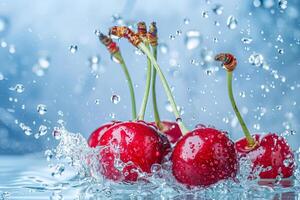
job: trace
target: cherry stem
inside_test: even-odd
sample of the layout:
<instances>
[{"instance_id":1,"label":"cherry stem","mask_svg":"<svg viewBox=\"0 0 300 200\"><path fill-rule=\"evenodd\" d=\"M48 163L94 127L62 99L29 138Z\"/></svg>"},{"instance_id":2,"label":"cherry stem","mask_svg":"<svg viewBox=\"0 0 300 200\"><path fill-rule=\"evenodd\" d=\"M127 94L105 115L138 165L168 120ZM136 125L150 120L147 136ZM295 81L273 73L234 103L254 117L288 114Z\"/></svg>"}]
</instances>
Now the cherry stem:
<instances>
[{"instance_id":1,"label":"cherry stem","mask_svg":"<svg viewBox=\"0 0 300 200\"><path fill-rule=\"evenodd\" d=\"M113 56L118 60L123 70L126 77L127 83L129 88L131 100L132 115L132 119L135 120L137 119L136 103L135 98L134 88L133 85L132 80L127 67L123 58L120 52L120 50L112 55Z\"/></svg>"},{"instance_id":2,"label":"cherry stem","mask_svg":"<svg viewBox=\"0 0 300 200\"><path fill-rule=\"evenodd\" d=\"M182 121L181 117L176 104L170 88L165 77L162 72L154 57L150 51L145 44L141 43L139 43L138 46L147 56L148 57L155 68L160 78L167 96L172 108L172 110L176 118L176 120L183 134L184 135L190 131L186 128L186 127Z\"/></svg>"},{"instance_id":3,"label":"cherry stem","mask_svg":"<svg viewBox=\"0 0 300 200\"><path fill-rule=\"evenodd\" d=\"M151 80L151 76L152 66L151 62L149 58L147 58L147 73L145 90L144 95L141 106L140 111L138 116L138 120L144 120L145 113L149 96L150 90ZM146 47L149 51L149 45L146 45Z\"/></svg>"},{"instance_id":4,"label":"cherry stem","mask_svg":"<svg viewBox=\"0 0 300 200\"><path fill-rule=\"evenodd\" d=\"M233 75L232 71L227 71L227 82L229 98L233 109L239 122L241 126L245 136L248 143L248 146L252 146L255 145L255 142L250 133L239 111L237 106L233 95L232 84L232 79Z\"/></svg>"},{"instance_id":5,"label":"cherry stem","mask_svg":"<svg viewBox=\"0 0 300 200\"><path fill-rule=\"evenodd\" d=\"M156 93L156 77L157 73L155 68L153 69L152 78L152 97L153 107L155 122L158 128L160 128L161 124L160 126L160 118L157 104ZM152 46L152 52L155 59L157 62L157 46Z\"/></svg>"}]
</instances>

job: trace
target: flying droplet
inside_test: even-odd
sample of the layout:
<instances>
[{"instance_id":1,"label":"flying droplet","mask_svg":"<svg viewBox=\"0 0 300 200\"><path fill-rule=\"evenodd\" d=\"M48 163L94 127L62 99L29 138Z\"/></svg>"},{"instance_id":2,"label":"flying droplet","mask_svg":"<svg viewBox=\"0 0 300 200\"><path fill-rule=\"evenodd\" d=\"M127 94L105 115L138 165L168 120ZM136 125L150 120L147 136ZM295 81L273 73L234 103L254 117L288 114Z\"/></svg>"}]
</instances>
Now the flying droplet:
<instances>
[{"instance_id":1,"label":"flying droplet","mask_svg":"<svg viewBox=\"0 0 300 200\"><path fill-rule=\"evenodd\" d=\"M280 9L283 10L287 9L288 5L288 1L286 0L278 0L278 4Z\"/></svg>"},{"instance_id":2,"label":"flying droplet","mask_svg":"<svg viewBox=\"0 0 300 200\"><path fill-rule=\"evenodd\" d=\"M185 37L185 43L186 47L188 50L192 50L196 48L200 45L201 41L201 35L199 31L195 30L189 30L191 31L187 31Z\"/></svg>"},{"instance_id":3,"label":"flying droplet","mask_svg":"<svg viewBox=\"0 0 300 200\"><path fill-rule=\"evenodd\" d=\"M281 43L285 42L284 41L281 35L280 34L278 35L276 40Z\"/></svg>"},{"instance_id":4,"label":"flying droplet","mask_svg":"<svg viewBox=\"0 0 300 200\"><path fill-rule=\"evenodd\" d=\"M24 123L20 123L19 126L27 136L33 135L32 134L32 130L28 125L27 127Z\"/></svg>"},{"instance_id":5,"label":"flying droplet","mask_svg":"<svg viewBox=\"0 0 300 200\"><path fill-rule=\"evenodd\" d=\"M280 54L284 54L284 49L278 49L278 53Z\"/></svg>"},{"instance_id":6,"label":"flying droplet","mask_svg":"<svg viewBox=\"0 0 300 200\"><path fill-rule=\"evenodd\" d=\"M184 18L183 22L184 20L184 24L186 24L186 25L190 23L190 19L188 18Z\"/></svg>"},{"instance_id":7,"label":"flying droplet","mask_svg":"<svg viewBox=\"0 0 300 200\"><path fill-rule=\"evenodd\" d=\"M39 130L38 128L38 133L37 134L39 137L44 135L48 133L47 132L48 127L44 125L40 125Z\"/></svg>"},{"instance_id":8,"label":"flying droplet","mask_svg":"<svg viewBox=\"0 0 300 200\"><path fill-rule=\"evenodd\" d=\"M0 16L0 35L6 34L4 33L7 32L9 24L9 22L7 18L3 16Z\"/></svg>"},{"instance_id":9,"label":"flying droplet","mask_svg":"<svg viewBox=\"0 0 300 200\"><path fill-rule=\"evenodd\" d=\"M111 97L111 102L114 104L118 104L119 103L121 99L119 95L115 94L114 93Z\"/></svg>"},{"instance_id":10,"label":"flying droplet","mask_svg":"<svg viewBox=\"0 0 300 200\"><path fill-rule=\"evenodd\" d=\"M214 5L216 6L212 9L215 14L220 15L223 13L223 9L224 7L220 4L216 4L218 5Z\"/></svg>"},{"instance_id":11,"label":"flying droplet","mask_svg":"<svg viewBox=\"0 0 300 200\"><path fill-rule=\"evenodd\" d=\"M254 7L260 7L262 4L261 0L253 0L253 3Z\"/></svg>"},{"instance_id":12,"label":"flying droplet","mask_svg":"<svg viewBox=\"0 0 300 200\"><path fill-rule=\"evenodd\" d=\"M203 11L202 14L203 19L204 18L208 18L209 17L208 12L209 11Z\"/></svg>"},{"instance_id":13,"label":"flying droplet","mask_svg":"<svg viewBox=\"0 0 300 200\"><path fill-rule=\"evenodd\" d=\"M100 99L95 99L95 104L98 105L100 104Z\"/></svg>"},{"instance_id":14,"label":"flying droplet","mask_svg":"<svg viewBox=\"0 0 300 200\"><path fill-rule=\"evenodd\" d=\"M262 65L264 61L264 59L262 55L260 54L254 53L252 54L251 54L248 60L250 64L254 65L258 67Z\"/></svg>"},{"instance_id":15,"label":"flying droplet","mask_svg":"<svg viewBox=\"0 0 300 200\"><path fill-rule=\"evenodd\" d=\"M240 40L245 44L251 44L253 40L251 37L244 37Z\"/></svg>"},{"instance_id":16,"label":"flying droplet","mask_svg":"<svg viewBox=\"0 0 300 200\"><path fill-rule=\"evenodd\" d=\"M235 29L236 29L238 22L236 18L232 15L230 15L227 20L227 27L232 30Z\"/></svg>"},{"instance_id":17,"label":"flying droplet","mask_svg":"<svg viewBox=\"0 0 300 200\"><path fill-rule=\"evenodd\" d=\"M69 51L73 54L75 54L77 52L78 48L78 46L76 45L72 45L69 47Z\"/></svg>"},{"instance_id":18,"label":"flying droplet","mask_svg":"<svg viewBox=\"0 0 300 200\"><path fill-rule=\"evenodd\" d=\"M24 85L20 84L17 84L13 87L9 88L10 90L15 91L18 93L20 93L24 92L25 88Z\"/></svg>"},{"instance_id":19,"label":"flying droplet","mask_svg":"<svg viewBox=\"0 0 300 200\"><path fill-rule=\"evenodd\" d=\"M50 65L50 61L49 57L40 57L38 60L38 62L39 66L43 69L48 69Z\"/></svg>"},{"instance_id":20,"label":"flying droplet","mask_svg":"<svg viewBox=\"0 0 300 200\"><path fill-rule=\"evenodd\" d=\"M47 113L47 106L43 104L39 104L38 106L37 104L37 112L41 115L43 115Z\"/></svg>"},{"instance_id":21,"label":"flying droplet","mask_svg":"<svg viewBox=\"0 0 300 200\"><path fill-rule=\"evenodd\" d=\"M159 49L162 54L167 54L169 50L169 49L168 45L164 43L160 43L159 45Z\"/></svg>"}]
</instances>

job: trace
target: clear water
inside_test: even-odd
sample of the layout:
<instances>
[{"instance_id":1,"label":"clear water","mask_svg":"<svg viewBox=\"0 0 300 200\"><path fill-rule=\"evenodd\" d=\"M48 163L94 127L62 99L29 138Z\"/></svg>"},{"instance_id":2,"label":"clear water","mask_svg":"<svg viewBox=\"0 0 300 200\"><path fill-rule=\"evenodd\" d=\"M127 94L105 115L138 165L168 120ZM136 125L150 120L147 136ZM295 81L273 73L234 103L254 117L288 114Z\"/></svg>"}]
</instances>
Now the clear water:
<instances>
[{"instance_id":1,"label":"clear water","mask_svg":"<svg viewBox=\"0 0 300 200\"><path fill-rule=\"evenodd\" d=\"M49 149L42 153L23 156L0 156L0 200L13 199L50 199L54 200L61 199L222 199L300 199L299 169L296 170L295 177L288 179L265 180L248 180L247 177L250 171L251 167L250 161L246 159L240 161L241 169L236 180L229 180L220 182L208 188L195 188L189 189L177 183L173 177L170 170L171 163L166 162L161 165L156 165L152 166L152 175L139 173L139 182L135 184L116 183L105 179L99 174L98 153L99 149L90 149L84 137L78 133L74 134L69 132L62 127L56 127L53 133L54 138L60 142L55 149ZM115 165L121 168L124 163L117 161ZM298 160L298 152L295 152ZM25 165L23 163L32 163Z\"/></svg>"}]
</instances>

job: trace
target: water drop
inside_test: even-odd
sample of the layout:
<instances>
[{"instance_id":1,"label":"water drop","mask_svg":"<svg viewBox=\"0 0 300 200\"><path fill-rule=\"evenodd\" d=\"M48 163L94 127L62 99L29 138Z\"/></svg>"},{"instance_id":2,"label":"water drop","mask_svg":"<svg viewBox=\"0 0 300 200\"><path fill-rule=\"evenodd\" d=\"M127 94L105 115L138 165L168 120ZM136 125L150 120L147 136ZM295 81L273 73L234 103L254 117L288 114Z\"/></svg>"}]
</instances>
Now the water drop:
<instances>
[{"instance_id":1,"label":"water drop","mask_svg":"<svg viewBox=\"0 0 300 200\"><path fill-rule=\"evenodd\" d=\"M7 32L8 27L9 23L8 19L6 17L0 16L0 35L2 35L6 32Z\"/></svg>"},{"instance_id":2,"label":"water drop","mask_svg":"<svg viewBox=\"0 0 300 200\"><path fill-rule=\"evenodd\" d=\"M43 115L47 113L47 106L43 104L39 104L38 106L37 104L37 110L40 115Z\"/></svg>"},{"instance_id":3,"label":"water drop","mask_svg":"<svg viewBox=\"0 0 300 200\"><path fill-rule=\"evenodd\" d=\"M4 76L0 71L0 81L4 80Z\"/></svg>"},{"instance_id":4,"label":"water drop","mask_svg":"<svg viewBox=\"0 0 300 200\"><path fill-rule=\"evenodd\" d=\"M280 9L283 10L287 9L288 5L288 1L286 0L278 0L278 4Z\"/></svg>"},{"instance_id":5,"label":"water drop","mask_svg":"<svg viewBox=\"0 0 300 200\"><path fill-rule=\"evenodd\" d=\"M250 64L254 65L258 67L262 65L264 60L263 56L260 54L255 53L251 54L248 60Z\"/></svg>"},{"instance_id":6,"label":"water drop","mask_svg":"<svg viewBox=\"0 0 300 200\"><path fill-rule=\"evenodd\" d=\"M163 54L167 54L169 50L169 49L168 45L164 43L160 43L158 47L159 47L160 52Z\"/></svg>"},{"instance_id":7,"label":"water drop","mask_svg":"<svg viewBox=\"0 0 300 200\"><path fill-rule=\"evenodd\" d=\"M224 7L220 4L216 4L218 5L214 5L216 6L212 9L215 14L220 15L223 13L223 9Z\"/></svg>"},{"instance_id":8,"label":"water drop","mask_svg":"<svg viewBox=\"0 0 300 200\"><path fill-rule=\"evenodd\" d=\"M39 136L42 136L46 134L48 129L48 127L44 125L40 125L39 130L38 128L38 132Z\"/></svg>"},{"instance_id":9,"label":"water drop","mask_svg":"<svg viewBox=\"0 0 300 200\"><path fill-rule=\"evenodd\" d=\"M174 40L175 39L175 35L171 35L170 34L169 39Z\"/></svg>"},{"instance_id":10,"label":"water drop","mask_svg":"<svg viewBox=\"0 0 300 200\"><path fill-rule=\"evenodd\" d=\"M279 34L277 37L276 41L279 41L277 42L283 43L284 41L281 35Z\"/></svg>"},{"instance_id":11,"label":"water drop","mask_svg":"<svg viewBox=\"0 0 300 200\"><path fill-rule=\"evenodd\" d=\"M17 93L21 93L24 92L25 88L24 85L20 84L16 84L14 87L10 87L9 90L16 91Z\"/></svg>"},{"instance_id":12,"label":"water drop","mask_svg":"<svg viewBox=\"0 0 300 200\"><path fill-rule=\"evenodd\" d=\"M201 41L201 35L199 31L195 30L189 30L191 31L187 31L185 37L185 44L187 49L190 50L197 48L200 45Z\"/></svg>"},{"instance_id":13,"label":"water drop","mask_svg":"<svg viewBox=\"0 0 300 200\"><path fill-rule=\"evenodd\" d=\"M43 69L48 69L50 65L50 61L49 57L40 57L38 60L38 65Z\"/></svg>"},{"instance_id":14,"label":"water drop","mask_svg":"<svg viewBox=\"0 0 300 200\"><path fill-rule=\"evenodd\" d=\"M20 123L19 126L27 136L33 135L32 134L32 130L28 125L27 127L24 123Z\"/></svg>"},{"instance_id":15,"label":"water drop","mask_svg":"<svg viewBox=\"0 0 300 200\"><path fill-rule=\"evenodd\" d=\"M203 19L204 18L208 18L209 17L208 12L209 11L203 11L202 14Z\"/></svg>"},{"instance_id":16,"label":"water drop","mask_svg":"<svg viewBox=\"0 0 300 200\"><path fill-rule=\"evenodd\" d=\"M278 49L278 53L282 55L283 53L284 55L284 49Z\"/></svg>"},{"instance_id":17,"label":"water drop","mask_svg":"<svg viewBox=\"0 0 300 200\"><path fill-rule=\"evenodd\" d=\"M253 40L251 37L244 37L240 40L245 44L251 44Z\"/></svg>"},{"instance_id":18,"label":"water drop","mask_svg":"<svg viewBox=\"0 0 300 200\"><path fill-rule=\"evenodd\" d=\"M111 55L111 60L116 63L120 64L120 60L115 57L116 56Z\"/></svg>"},{"instance_id":19,"label":"water drop","mask_svg":"<svg viewBox=\"0 0 300 200\"><path fill-rule=\"evenodd\" d=\"M16 49L14 45L9 45L9 51L8 49L9 53L14 54L16 51Z\"/></svg>"},{"instance_id":20,"label":"water drop","mask_svg":"<svg viewBox=\"0 0 300 200\"><path fill-rule=\"evenodd\" d=\"M100 99L95 99L95 104L98 105L100 104Z\"/></svg>"},{"instance_id":21,"label":"water drop","mask_svg":"<svg viewBox=\"0 0 300 200\"><path fill-rule=\"evenodd\" d=\"M115 94L114 93L111 97L111 102L115 104L118 104L119 103L121 99L119 95Z\"/></svg>"},{"instance_id":22,"label":"water drop","mask_svg":"<svg viewBox=\"0 0 300 200\"><path fill-rule=\"evenodd\" d=\"M76 45L72 45L69 47L69 51L73 54L75 54L77 52L78 48L78 46Z\"/></svg>"},{"instance_id":23,"label":"water drop","mask_svg":"<svg viewBox=\"0 0 300 200\"><path fill-rule=\"evenodd\" d=\"M260 7L262 4L261 0L253 0L253 3L254 7Z\"/></svg>"},{"instance_id":24,"label":"water drop","mask_svg":"<svg viewBox=\"0 0 300 200\"><path fill-rule=\"evenodd\" d=\"M99 37L101 34L100 30L97 30L97 28L94 32L95 35Z\"/></svg>"},{"instance_id":25,"label":"water drop","mask_svg":"<svg viewBox=\"0 0 300 200\"><path fill-rule=\"evenodd\" d=\"M183 22L184 20L184 24L186 24L186 25L190 23L190 19L188 18L184 18Z\"/></svg>"},{"instance_id":26,"label":"water drop","mask_svg":"<svg viewBox=\"0 0 300 200\"><path fill-rule=\"evenodd\" d=\"M232 15L230 15L227 20L227 27L232 30L236 28L238 23L237 19Z\"/></svg>"}]
</instances>

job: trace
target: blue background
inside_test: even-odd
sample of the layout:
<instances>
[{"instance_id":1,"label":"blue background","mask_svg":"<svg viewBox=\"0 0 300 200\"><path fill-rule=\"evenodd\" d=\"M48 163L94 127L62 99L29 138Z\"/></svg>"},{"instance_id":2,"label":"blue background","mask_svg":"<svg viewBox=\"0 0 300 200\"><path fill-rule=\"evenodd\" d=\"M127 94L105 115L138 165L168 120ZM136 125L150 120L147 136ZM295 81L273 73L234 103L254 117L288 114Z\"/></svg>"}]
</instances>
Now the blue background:
<instances>
[{"instance_id":1,"label":"blue background","mask_svg":"<svg viewBox=\"0 0 300 200\"><path fill-rule=\"evenodd\" d=\"M241 138L242 134L240 126L236 122L227 95L225 73L217 63L211 61L211 56L219 52L231 52L237 57L239 64L235 72L234 90L237 101L251 132L274 132L281 134L286 131L296 135L287 137L293 148L297 149L299 145L299 131L300 108L299 95L300 85L299 81L300 69L299 49L300 39L299 0L289 0L287 9L281 10L277 0L234 1L196 0L185 1L159 0L146 1L130 0L119 0L101 1L97 0L81 1L62 0L50 1L26 0L1 0L0 9L0 154L21 154L44 150L56 144L51 132L59 119L64 119L68 130L81 133L87 137L97 126L112 119L126 120L131 117L130 98L125 80L119 65L112 61L106 50L99 42L94 33L95 28L106 32L110 26L117 24L133 24L138 21L143 20L147 22L156 21L159 29L159 39L162 44L159 53L159 62L165 73L178 103L183 109L183 119L190 128L199 123L213 126L228 131L233 139ZM145 56L139 55L126 41L121 40L119 44L136 86L137 101L139 106L144 91L145 69ZM200 46L191 50L187 49L185 43L185 33L190 30L198 30L201 35ZM166 110L166 97L160 83L158 83L158 98L162 119L174 119L173 115ZM254 53L260 53L264 59L264 67L249 64L249 56ZM46 58L49 62L49 67L43 71L44 76L38 76L34 71L40 60ZM97 79L91 71L89 60L93 56L100 56ZM233 30L226 27L227 19L231 14L237 19L237 27ZM34 135L42 124L49 128L47 134L35 140ZM33 135L26 137L18 123L24 123L32 129ZM36 109L38 104L47 104L47 113L40 116ZM23 84L25 88L24 92L18 93L9 89L17 84ZM221 15L214 14L213 9L218 3L224 7ZM117 104L113 104L110 97L114 94L118 94L122 100ZM147 112L146 120L153 120L150 103ZM70 45L77 45L78 49L73 55L69 50ZM253 39L249 45L241 41L244 37ZM283 42L278 39L278 34L282 36ZM280 54L278 49L283 49L284 53ZM63 116L58 115L59 110L63 112ZM99 104L94 103L99 98ZM166 52L164 45L168 47Z\"/></svg>"}]
</instances>

